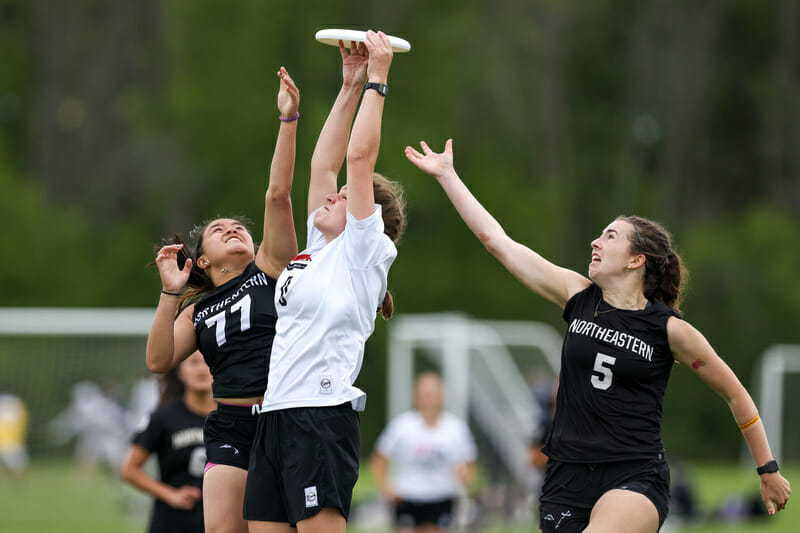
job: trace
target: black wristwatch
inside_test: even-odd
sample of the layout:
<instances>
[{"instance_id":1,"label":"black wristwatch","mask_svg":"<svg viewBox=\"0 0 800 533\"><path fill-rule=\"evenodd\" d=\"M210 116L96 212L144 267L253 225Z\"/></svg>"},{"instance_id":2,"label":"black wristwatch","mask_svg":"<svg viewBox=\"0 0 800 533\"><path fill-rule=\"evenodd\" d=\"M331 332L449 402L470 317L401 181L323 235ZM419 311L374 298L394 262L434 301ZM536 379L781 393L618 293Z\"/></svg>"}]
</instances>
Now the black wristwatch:
<instances>
[{"instance_id":1,"label":"black wristwatch","mask_svg":"<svg viewBox=\"0 0 800 533\"><path fill-rule=\"evenodd\" d=\"M377 91L381 96L386 97L388 94L388 85L380 83L371 82L367 82L364 88L364 92L369 89L373 89Z\"/></svg>"},{"instance_id":2,"label":"black wristwatch","mask_svg":"<svg viewBox=\"0 0 800 533\"><path fill-rule=\"evenodd\" d=\"M764 464L764 465L757 468L757 473L760 475L767 473L771 473L778 472L779 468L778 464L776 460L771 460Z\"/></svg>"}]
</instances>

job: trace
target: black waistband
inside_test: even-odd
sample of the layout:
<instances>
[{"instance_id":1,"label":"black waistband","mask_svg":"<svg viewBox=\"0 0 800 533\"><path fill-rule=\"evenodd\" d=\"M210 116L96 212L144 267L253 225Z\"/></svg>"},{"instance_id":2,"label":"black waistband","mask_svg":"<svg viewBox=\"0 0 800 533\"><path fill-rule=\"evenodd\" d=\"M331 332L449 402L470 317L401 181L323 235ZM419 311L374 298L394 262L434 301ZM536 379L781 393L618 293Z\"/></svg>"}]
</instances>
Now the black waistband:
<instances>
[{"instance_id":1,"label":"black waistband","mask_svg":"<svg viewBox=\"0 0 800 533\"><path fill-rule=\"evenodd\" d=\"M254 410L252 405L238 405L218 403L217 412L220 414L240 418L249 418L258 414L256 410ZM259 403L254 405L260 405Z\"/></svg>"}]
</instances>

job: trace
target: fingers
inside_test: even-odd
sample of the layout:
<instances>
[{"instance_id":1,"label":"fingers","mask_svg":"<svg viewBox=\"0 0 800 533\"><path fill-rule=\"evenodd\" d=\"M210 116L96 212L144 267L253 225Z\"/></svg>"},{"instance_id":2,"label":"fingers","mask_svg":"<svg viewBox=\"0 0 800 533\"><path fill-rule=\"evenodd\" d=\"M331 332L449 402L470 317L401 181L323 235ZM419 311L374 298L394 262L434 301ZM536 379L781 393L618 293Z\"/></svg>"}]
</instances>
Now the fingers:
<instances>
[{"instance_id":1,"label":"fingers","mask_svg":"<svg viewBox=\"0 0 800 533\"><path fill-rule=\"evenodd\" d=\"M451 154L452 156L453 148L453 142L452 138L446 141L445 148L445 153Z\"/></svg>"},{"instance_id":2,"label":"fingers","mask_svg":"<svg viewBox=\"0 0 800 533\"><path fill-rule=\"evenodd\" d=\"M183 244L174 244L172 245L166 245L161 248L158 252L156 257L167 257L170 255L178 254L177 253L183 246Z\"/></svg>"},{"instance_id":3,"label":"fingers","mask_svg":"<svg viewBox=\"0 0 800 533\"><path fill-rule=\"evenodd\" d=\"M430 149L430 148L425 141L420 141L420 144L422 148L423 152L426 156L434 152Z\"/></svg>"},{"instance_id":4,"label":"fingers","mask_svg":"<svg viewBox=\"0 0 800 533\"><path fill-rule=\"evenodd\" d=\"M187 258L185 262L184 266L182 270L181 269L182 273L188 274L191 272L192 266L192 260L191 258Z\"/></svg>"},{"instance_id":5,"label":"fingers","mask_svg":"<svg viewBox=\"0 0 800 533\"><path fill-rule=\"evenodd\" d=\"M338 43L340 54L343 59L347 57L347 53L344 44L342 40L339 40Z\"/></svg>"},{"instance_id":6,"label":"fingers","mask_svg":"<svg viewBox=\"0 0 800 533\"><path fill-rule=\"evenodd\" d=\"M423 155L410 146L405 147L405 154L407 158L413 162L417 159L423 159Z\"/></svg>"}]
</instances>

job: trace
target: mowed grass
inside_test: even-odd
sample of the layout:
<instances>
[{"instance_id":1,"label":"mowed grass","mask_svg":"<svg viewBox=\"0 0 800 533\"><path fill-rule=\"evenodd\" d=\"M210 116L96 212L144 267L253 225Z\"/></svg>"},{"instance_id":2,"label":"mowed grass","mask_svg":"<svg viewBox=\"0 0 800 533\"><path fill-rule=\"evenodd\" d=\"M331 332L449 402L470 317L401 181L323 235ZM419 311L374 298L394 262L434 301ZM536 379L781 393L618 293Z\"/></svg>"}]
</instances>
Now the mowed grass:
<instances>
[{"instance_id":1,"label":"mowed grass","mask_svg":"<svg viewBox=\"0 0 800 533\"><path fill-rule=\"evenodd\" d=\"M149 511L147 501L107 473L97 472L87 475L76 472L71 463L64 461L41 461L34 463L26 480L11 479L5 472L0 472L0 533L130 533L144 531ZM692 475L703 509L708 510L716 508L733 494L744 495L751 494L759 489L756 476L734 464L693 464ZM731 532L764 533L797 533L800 529L800 502L767 520L738 524L707 522L669 529L669 533L678 532L727 533ZM364 471L355 492L355 500L367 499L375 493L368 475ZM481 533L506 533L528 531L536 531L535 524L507 526L496 524ZM785 475L800 486L800 467L783 468Z\"/></svg>"}]
</instances>

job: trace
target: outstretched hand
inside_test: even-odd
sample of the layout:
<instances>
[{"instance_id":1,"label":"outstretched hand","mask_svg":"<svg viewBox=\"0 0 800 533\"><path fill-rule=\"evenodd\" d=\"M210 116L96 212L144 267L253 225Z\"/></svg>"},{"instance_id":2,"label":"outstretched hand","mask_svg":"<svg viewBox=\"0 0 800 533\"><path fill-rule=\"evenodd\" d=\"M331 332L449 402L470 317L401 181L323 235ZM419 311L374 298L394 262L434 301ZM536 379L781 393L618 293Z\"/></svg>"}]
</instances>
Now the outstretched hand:
<instances>
[{"instance_id":1,"label":"outstretched hand","mask_svg":"<svg viewBox=\"0 0 800 533\"><path fill-rule=\"evenodd\" d=\"M366 83L367 77L367 66L369 62L369 55L365 44L352 41L349 52L345 47L343 41L339 39L339 48L343 63L342 70L344 86L357 86L360 88Z\"/></svg>"},{"instance_id":2,"label":"outstretched hand","mask_svg":"<svg viewBox=\"0 0 800 533\"><path fill-rule=\"evenodd\" d=\"M187 258L182 270L178 266L177 254L183 246L182 244L165 245L157 252L156 263L161 278L162 286L162 290L169 292L179 292L188 281L192 266L192 258Z\"/></svg>"},{"instance_id":3,"label":"outstretched hand","mask_svg":"<svg viewBox=\"0 0 800 533\"><path fill-rule=\"evenodd\" d=\"M423 152L422 154L410 146L405 147L405 154L408 159L421 170L433 176L438 179L448 172L453 170L453 143L451 138L446 141L444 152L440 153L433 152L427 144L423 141L419 142Z\"/></svg>"},{"instance_id":4,"label":"outstretched hand","mask_svg":"<svg viewBox=\"0 0 800 533\"><path fill-rule=\"evenodd\" d=\"M300 93L294 82L285 68L281 67L277 74L280 79L280 86L277 99L279 112L283 118L290 119L295 117L299 109Z\"/></svg>"}]
</instances>

